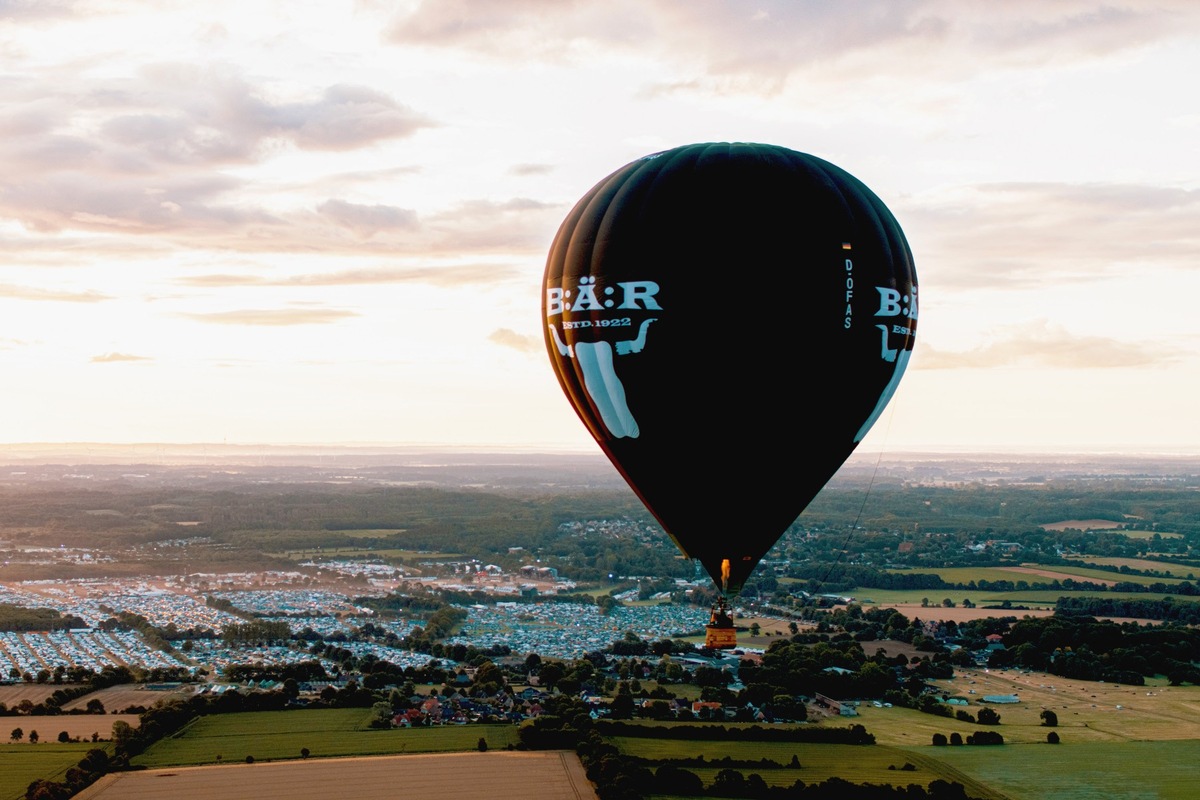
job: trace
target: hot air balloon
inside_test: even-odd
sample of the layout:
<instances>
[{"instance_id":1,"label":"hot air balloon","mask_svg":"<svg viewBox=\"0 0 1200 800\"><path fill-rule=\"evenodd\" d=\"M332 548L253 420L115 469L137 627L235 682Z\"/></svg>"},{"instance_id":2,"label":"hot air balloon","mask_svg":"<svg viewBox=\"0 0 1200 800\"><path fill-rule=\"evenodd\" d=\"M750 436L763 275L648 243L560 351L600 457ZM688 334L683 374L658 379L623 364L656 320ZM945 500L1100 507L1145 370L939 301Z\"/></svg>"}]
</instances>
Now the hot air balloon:
<instances>
[{"instance_id":1,"label":"hot air balloon","mask_svg":"<svg viewBox=\"0 0 1200 800\"><path fill-rule=\"evenodd\" d=\"M822 159L779 146L747 143L708 143L683 146L634 160L597 183L570 211L552 243L544 276L542 308L547 351L564 393L605 454L686 556L700 560L721 593L713 624L729 629L726 599L737 594L753 569L862 440L896 389L913 349L917 316L917 284L911 253L897 221L877 196L852 175Z\"/></svg>"}]
</instances>

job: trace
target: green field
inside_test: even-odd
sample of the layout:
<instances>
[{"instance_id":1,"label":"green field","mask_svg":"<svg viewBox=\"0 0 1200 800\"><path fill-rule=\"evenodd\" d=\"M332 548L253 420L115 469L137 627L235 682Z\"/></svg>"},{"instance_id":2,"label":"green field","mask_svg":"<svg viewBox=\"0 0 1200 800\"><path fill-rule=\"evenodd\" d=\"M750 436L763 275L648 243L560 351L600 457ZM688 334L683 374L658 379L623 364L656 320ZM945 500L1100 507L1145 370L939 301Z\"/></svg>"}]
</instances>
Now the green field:
<instances>
[{"instance_id":1,"label":"green field","mask_svg":"<svg viewBox=\"0 0 1200 800\"><path fill-rule=\"evenodd\" d=\"M1018 744L995 747L938 747L910 748L911 753L931 756L1015 800L1095 800L1193 800L1197 795L1196 753L1200 750L1200 743L1194 740L1177 741L1138 741L1115 743Z\"/></svg>"},{"instance_id":2,"label":"green field","mask_svg":"<svg viewBox=\"0 0 1200 800\"><path fill-rule=\"evenodd\" d=\"M1090 568L1086 566L1053 566L1046 569L1073 577L1100 582L1111 581L1126 582L1141 585L1149 585L1155 583L1170 583L1172 579L1166 579L1158 577L1121 574L1099 569ZM1034 580L1040 580L1035 575Z\"/></svg>"},{"instance_id":3,"label":"green field","mask_svg":"<svg viewBox=\"0 0 1200 800\"><path fill-rule=\"evenodd\" d=\"M810 785L837 777L856 783L895 784L899 785L918 784L927 786L931 781L939 779L964 783L970 795L985 798L999 797L982 784L965 777L955 767L944 765L916 750L877 745L862 745L737 741L709 741L632 737L610 737L611 741L624 753L654 760L693 758L703 755L706 760L715 761L728 757L735 760L756 761L763 758L787 765L795 754L800 763L801 769L787 768L736 767L745 775L757 773L770 785L789 786L799 779ZM709 785L722 766L715 764L711 767L684 767L698 775ZM918 768L914 771L901 770L906 762Z\"/></svg>"},{"instance_id":4,"label":"green field","mask_svg":"<svg viewBox=\"0 0 1200 800\"><path fill-rule=\"evenodd\" d=\"M946 690L961 695L969 685L985 692L1019 687L1032 701L1001 709L1005 721L998 729L1009 743L998 747L934 747L929 744L932 732L962 729L964 734L981 728L907 710L863 708L862 722L884 742L873 746L749 741L701 741L652 737L608 737L622 752L655 761L704 757L709 764L688 768L710 785L726 758L750 762L765 758L785 766L796 756L801 767L735 766L743 774L757 773L770 785L789 786L799 779L811 785L835 776L856 783L927 784L936 779L963 783L968 795L993 800L1031 800L1050 797L1080 800L1087 798L1183 800L1195 797L1195 738L1166 741L1080 741L1078 736L1151 736L1154 732L1137 727L1143 717L1152 720L1169 710L1187 717L1193 705L1190 687L1125 687L1074 683L1010 670L1002 673L965 672L947 683ZM323 709L214 715L200 719L135 759L134 766L149 768L243 762L249 754L257 761L295 759L308 747L312 758L474 750L481 736L492 750L517 743L517 727L472 725L406 730L372 730L365 727L371 715L366 709ZM17 800L32 779L63 774L91 745L0 746L0 800ZM1038 725L1039 700L1051 697L1060 709L1062 745L1044 744L1045 728ZM669 724L644 723L668 736ZM1084 719L1069 715L1068 706L1087 711ZM1124 712L1112 712L1116 699L1128 704ZM1038 683L1054 679L1053 688Z\"/></svg>"},{"instance_id":5,"label":"green field","mask_svg":"<svg viewBox=\"0 0 1200 800\"><path fill-rule=\"evenodd\" d=\"M948 583L959 584L967 584L973 581L1007 581L1011 582L1024 581L1030 584L1041 583L1049 583L1055 580L1074 579L1101 582L1121 581L1144 585L1161 582L1165 579L1147 576L1127 575L1081 566L1054 566L1022 565L1034 569L1042 570L1048 573L1056 573L1052 576L1035 574L999 567L968 567L924 568L909 570L889 570L894 573L904 573L908 572L937 575Z\"/></svg>"},{"instance_id":6,"label":"green field","mask_svg":"<svg viewBox=\"0 0 1200 800\"><path fill-rule=\"evenodd\" d=\"M1120 533L1132 539L1147 540L1152 539L1156 534L1162 538L1182 538L1183 534L1176 532L1153 531L1143 530L1125 530Z\"/></svg>"},{"instance_id":7,"label":"green field","mask_svg":"<svg viewBox=\"0 0 1200 800\"><path fill-rule=\"evenodd\" d=\"M342 557L346 558L367 557L393 559L403 559L407 562L418 560L430 560L435 561L450 560L466 557L461 553L453 553L445 552L431 553L401 548L393 548L382 546L363 548L359 547L311 548L291 550L269 554L274 556L296 560L316 558Z\"/></svg>"},{"instance_id":8,"label":"green field","mask_svg":"<svg viewBox=\"0 0 1200 800\"><path fill-rule=\"evenodd\" d=\"M1097 564L1116 567L1126 566L1132 569L1163 572L1180 579L1195 580L1195 575L1200 574L1200 568L1197 567L1147 559L1089 556L1078 559L1091 564ZM1127 576L1120 576L1118 580L1124 580ZM1151 580L1163 580L1151 578Z\"/></svg>"},{"instance_id":9,"label":"green field","mask_svg":"<svg viewBox=\"0 0 1200 800\"><path fill-rule=\"evenodd\" d=\"M318 709L274 712L254 712L207 716L198 720L173 737L158 742L132 762L136 766L154 767L197 765L243 761L250 755L257 761L300 758L301 748L308 748L312 757L324 757L458 751L475 750L480 737L485 738L490 749L504 748L517 742L517 727L509 725L472 725L390 730L373 730L366 727L372 713L365 709Z\"/></svg>"},{"instance_id":10,"label":"green field","mask_svg":"<svg viewBox=\"0 0 1200 800\"><path fill-rule=\"evenodd\" d=\"M968 599L978 606L994 606L1008 600L1014 606L1052 609L1059 597L1068 596L1152 600L1159 600L1169 596L1180 602L1200 602L1200 597L1178 595L1169 593L1135 592L1099 592L1055 590L1035 590L1000 592L987 592L975 590L940 589L906 590L885 590L867 587L857 587L849 593L860 603L885 606L895 604L918 604L924 599L929 599L931 606L939 606L943 598L948 598L958 604L964 599ZM1010 615L1020 616L1020 611L1015 609L1010 611L995 611L996 616ZM919 610L906 610L907 616L920 616Z\"/></svg>"},{"instance_id":11,"label":"green field","mask_svg":"<svg viewBox=\"0 0 1200 800\"><path fill-rule=\"evenodd\" d=\"M90 743L47 743L32 745L25 743L10 743L0 744L0 800L14 800L24 797L29 784L38 778L51 779L61 778L66 771L77 764L90 749L102 746Z\"/></svg>"}]
</instances>

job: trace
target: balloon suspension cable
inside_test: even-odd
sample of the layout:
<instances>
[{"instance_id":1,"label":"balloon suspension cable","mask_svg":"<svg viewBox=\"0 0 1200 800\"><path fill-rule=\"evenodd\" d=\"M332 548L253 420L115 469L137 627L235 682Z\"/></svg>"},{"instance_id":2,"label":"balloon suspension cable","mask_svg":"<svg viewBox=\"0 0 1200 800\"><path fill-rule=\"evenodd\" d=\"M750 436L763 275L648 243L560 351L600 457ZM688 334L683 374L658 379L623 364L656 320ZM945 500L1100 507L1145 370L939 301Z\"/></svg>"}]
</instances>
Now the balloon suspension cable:
<instances>
[{"instance_id":1,"label":"balloon suspension cable","mask_svg":"<svg viewBox=\"0 0 1200 800\"><path fill-rule=\"evenodd\" d=\"M822 582L827 582L833 570L839 563L844 553L848 551L850 541L857 529L872 491L882 459L884 448L881 444L866 492L855 519L848 532L842 545L838 550L833 561L830 565ZM888 409L886 426L884 432L884 444L887 440L894 415L894 405Z\"/></svg>"}]
</instances>

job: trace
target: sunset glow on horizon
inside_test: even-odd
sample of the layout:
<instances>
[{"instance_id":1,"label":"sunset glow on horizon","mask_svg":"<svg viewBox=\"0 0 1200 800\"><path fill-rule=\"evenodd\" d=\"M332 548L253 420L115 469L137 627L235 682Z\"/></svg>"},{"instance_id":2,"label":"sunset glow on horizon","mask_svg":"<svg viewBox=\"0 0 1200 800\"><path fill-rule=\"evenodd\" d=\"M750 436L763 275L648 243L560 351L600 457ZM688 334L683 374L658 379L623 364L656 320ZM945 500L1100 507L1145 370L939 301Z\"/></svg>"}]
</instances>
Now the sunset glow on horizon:
<instances>
[{"instance_id":1,"label":"sunset glow on horizon","mask_svg":"<svg viewBox=\"0 0 1200 800\"><path fill-rule=\"evenodd\" d=\"M547 249L569 208L597 181L637 157L694 141L762 141L817 155L853 173L885 201L906 232L921 280L921 326L908 374L862 449L1200 452L1195 393L1200 389L1200 97L1190 86L1200 68L1200 7L1185 0L982 4L927 0L901 4L794 2L577 2L217 2L192 7L62 2L0 4L0 365L5 381L0 442L390 443L596 451L559 390L544 351L539 293ZM758 281L763 306L803 322L804 297L777 297L752 263L733 269ZM785 368L798 358L798 342L766 342Z\"/></svg>"}]
</instances>

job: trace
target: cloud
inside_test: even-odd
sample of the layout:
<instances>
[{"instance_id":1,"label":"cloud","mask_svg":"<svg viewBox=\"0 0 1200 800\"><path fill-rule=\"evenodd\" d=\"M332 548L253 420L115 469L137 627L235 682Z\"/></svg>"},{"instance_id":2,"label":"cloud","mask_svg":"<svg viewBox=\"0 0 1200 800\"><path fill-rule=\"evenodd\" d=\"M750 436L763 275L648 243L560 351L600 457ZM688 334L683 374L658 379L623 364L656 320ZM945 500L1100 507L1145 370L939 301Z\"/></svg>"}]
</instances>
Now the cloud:
<instances>
[{"instance_id":1,"label":"cloud","mask_svg":"<svg viewBox=\"0 0 1200 800\"><path fill-rule=\"evenodd\" d=\"M990 343L967 351L941 351L920 343L913 361L914 366L921 369L946 369L1016 367L1042 367L1060 369L1096 369L1171 365L1178 360L1178 352L1145 343L1123 341L1097 336L1075 336L1043 319Z\"/></svg>"},{"instance_id":2,"label":"cloud","mask_svg":"<svg viewBox=\"0 0 1200 800\"><path fill-rule=\"evenodd\" d=\"M526 249L540 253L547 245L547 230L554 230L567 210L562 204L545 202L529 198L513 198L505 201L481 200L465 201L445 211L427 217L426 224L435 236L433 246L450 250L503 248L513 250Z\"/></svg>"},{"instance_id":3,"label":"cloud","mask_svg":"<svg viewBox=\"0 0 1200 800\"><path fill-rule=\"evenodd\" d=\"M261 276L215 273L183 277L175 280L175 283L186 286L202 288L206 287L221 288L239 286L249 286L270 285Z\"/></svg>"},{"instance_id":4,"label":"cloud","mask_svg":"<svg viewBox=\"0 0 1200 800\"><path fill-rule=\"evenodd\" d=\"M384 205L361 205L339 200L328 200L317 208L318 213L358 236L367 238L383 230L410 230L417 227L417 215L415 211Z\"/></svg>"},{"instance_id":5,"label":"cloud","mask_svg":"<svg viewBox=\"0 0 1200 800\"><path fill-rule=\"evenodd\" d=\"M1067 281L1093 281L1130 268L1151 263L1179 269L1195 268L1195 254L1200 251L1200 190L1126 184L1006 183L962 187L909 199L895 207L907 230L921 231L922 246L916 262L923 281L932 277L942 286L968 288L1022 288Z\"/></svg>"},{"instance_id":6,"label":"cloud","mask_svg":"<svg viewBox=\"0 0 1200 800\"><path fill-rule=\"evenodd\" d=\"M99 145L127 157L129 167L148 162L177 165L254 163L267 154L271 141L283 141L308 150L350 150L385 140L409 137L421 129L435 126L436 122L382 92L363 86L340 84L327 87L317 96L306 101L274 102L264 98L265 93L228 69L203 69L177 64L161 64L147 67L120 92L98 87L75 99L93 107L90 115L96 119ZM120 153L124 147L135 152Z\"/></svg>"},{"instance_id":7,"label":"cloud","mask_svg":"<svg viewBox=\"0 0 1200 800\"><path fill-rule=\"evenodd\" d=\"M534 163L524 163L513 165L509 171L512 175L520 176L541 175L553 172L555 168L554 165Z\"/></svg>"},{"instance_id":8,"label":"cloud","mask_svg":"<svg viewBox=\"0 0 1200 800\"><path fill-rule=\"evenodd\" d=\"M1003 65L1031 68L1138 48L1194 30L1200 18L1200 8L1184 0L1099 5L1088 0L1048 3L1025 0L997 5L963 4L957 0L912 0L902 3L882 3L866 0L829 3L822 0L761 0L753 4L714 0L615 0L550 3L539 0L496 0L483 4L466 0L423 0L395 16L386 36L393 44L450 48L498 59L586 60L591 51L626 51L698 66L710 78L758 78L760 91L777 89L789 76L803 69L839 65L830 78L839 82L896 77L917 72L944 75L946 63L954 63L955 79ZM889 62L889 74L881 76L875 65Z\"/></svg>"},{"instance_id":9,"label":"cloud","mask_svg":"<svg viewBox=\"0 0 1200 800\"><path fill-rule=\"evenodd\" d=\"M270 110L269 119L301 148L328 150L346 150L383 140L410 136L421 129L436 126L431 119L397 102L384 93L361 86L339 85L328 88L319 101L302 104L281 105Z\"/></svg>"},{"instance_id":10,"label":"cloud","mask_svg":"<svg viewBox=\"0 0 1200 800\"><path fill-rule=\"evenodd\" d=\"M26 22L51 18L68 16L73 13L76 3L65 0L0 0L0 22L6 21L13 22Z\"/></svg>"},{"instance_id":11,"label":"cloud","mask_svg":"<svg viewBox=\"0 0 1200 800\"><path fill-rule=\"evenodd\" d=\"M75 292L7 284L0 284L0 297L4 297L24 300L57 302L90 303L103 302L114 298L93 290Z\"/></svg>"},{"instance_id":12,"label":"cloud","mask_svg":"<svg viewBox=\"0 0 1200 800\"><path fill-rule=\"evenodd\" d=\"M5 104L0 110L0 218L8 217L35 231L85 230L135 233L220 234L235 243L240 235L261 244L278 244L290 226L302 223L235 199L237 192L251 185L247 178L217 170L263 163L288 146L311 151L347 151L409 136L437 123L379 90L348 84L332 85L311 98L285 102L267 98L267 89L257 87L229 68L204 69L176 64L157 64L124 78L109 78L102 85L72 74L59 81L5 81ZM405 210L382 207L355 207L332 199L325 210L330 222L363 236L373 229L405 222Z\"/></svg>"},{"instance_id":13,"label":"cloud","mask_svg":"<svg viewBox=\"0 0 1200 800\"><path fill-rule=\"evenodd\" d=\"M347 286L419 283L442 286L475 286L505 282L520 277L523 273L512 265L481 263L477 264L363 269L348 270L326 273L311 273L280 277L221 274L196 275L178 279L176 283L187 286L216 288L239 286L286 287L305 286Z\"/></svg>"},{"instance_id":14,"label":"cloud","mask_svg":"<svg viewBox=\"0 0 1200 800\"><path fill-rule=\"evenodd\" d=\"M357 312L339 309L296 308L298 309L248 309L208 313L187 313L180 315L202 323L228 325L267 326L272 327L335 323L348 318L360 316Z\"/></svg>"},{"instance_id":15,"label":"cloud","mask_svg":"<svg viewBox=\"0 0 1200 800\"><path fill-rule=\"evenodd\" d=\"M513 349L523 353L537 352L541 351L544 345L540 339L519 334L507 328L498 328L488 336L488 340L495 344Z\"/></svg>"},{"instance_id":16,"label":"cloud","mask_svg":"<svg viewBox=\"0 0 1200 800\"><path fill-rule=\"evenodd\" d=\"M149 357L122 353L118 352L109 352L109 353L93 356L90 360L91 363L106 363L129 362L152 361L153 359Z\"/></svg>"}]
</instances>

